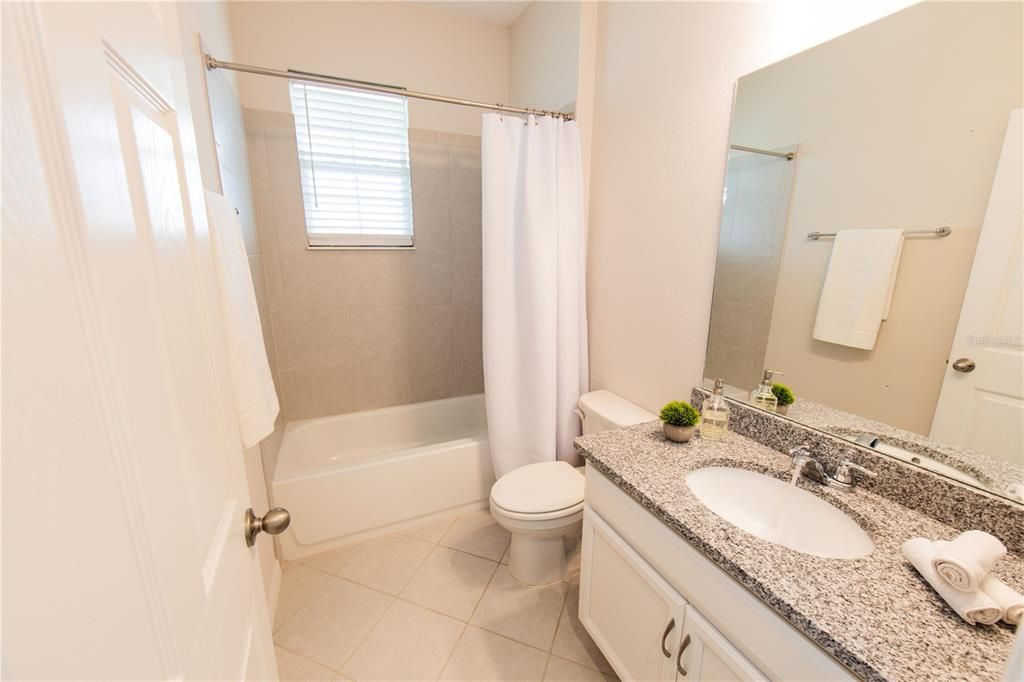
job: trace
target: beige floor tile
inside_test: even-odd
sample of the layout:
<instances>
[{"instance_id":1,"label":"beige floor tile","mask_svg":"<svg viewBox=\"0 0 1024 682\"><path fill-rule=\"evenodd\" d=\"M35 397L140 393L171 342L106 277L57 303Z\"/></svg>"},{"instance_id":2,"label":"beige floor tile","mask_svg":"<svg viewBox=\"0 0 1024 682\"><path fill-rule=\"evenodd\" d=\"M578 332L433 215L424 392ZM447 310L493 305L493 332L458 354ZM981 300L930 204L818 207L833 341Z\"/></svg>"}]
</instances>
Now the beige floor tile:
<instances>
[{"instance_id":1,"label":"beige floor tile","mask_svg":"<svg viewBox=\"0 0 1024 682\"><path fill-rule=\"evenodd\" d=\"M396 534L366 542L365 546L338 572L339 576L382 591L397 595L417 570L434 547L431 543L404 535Z\"/></svg>"},{"instance_id":2,"label":"beige floor tile","mask_svg":"<svg viewBox=\"0 0 1024 682\"><path fill-rule=\"evenodd\" d=\"M437 678L455 647L464 627L464 623L398 599L360 645L342 669L343 674L356 680L432 680Z\"/></svg>"},{"instance_id":3,"label":"beige floor tile","mask_svg":"<svg viewBox=\"0 0 1024 682\"><path fill-rule=\"evenodd\" d=\"M613 675L605 675L598 671L561 658L553 655L549 659L543 680L553 682L608 682L619 679Z\"/></svg>"},{"instance_id":4,"label":"beige floor tile","mask_svg":"<svg viewBox=\"0 0 1024 682\"><path fill-rule=\"evenodd\" d=\"M483 510L458 518L441 540L440 544L496 561L500 559L510 543L510 534L496 523L488 510Z\"/></svg>"},{"instance_id":5,"label":"beige floor tile","mask_svg":"<svg viewBox=\"0 0 1024 682\"><path fill-rule=\"evenodd\" d=\"M563 607L568 586L565 582L560 581L546 586L528 587L516 582L504 566L499 566L470 621L475 625L545 650L550 650L558 621Z\"/></svg>"},{"instance_id":6,"label":"beige floor tile","mask_svg":"<svg viewBox=\"0 0 1024 682\"><path fill-rule=\"evenodd\" d=\"M328 578L329 583L288 621L275 636L275 641L282 646L334 670L339 670L361 641L385 612L394 599L384 594L353 583L335 578Z\"/></svg>"},{"instance_id":7,"label":"beige floor tile","mask_svg":"<svg viewBox=\"0 0 1024 682\"><path fill-rule=\"evenodd\" d=\"M548 657L545 652L506 638L468 625L441 676L441 680L510 680L533 681L540 680Z\"/></svg>"},{"instance_id":8,"label":"beige floor tile","mask_svg":"<svg viewBox=\"0 0 1024 682\"><path fill-rule=\"evenodd\" d=\"M509 546L505 551L500 561L501 565L508 565L511 547Z\"/></svg>"},{"instance_id":9,"label":"beige floor tile","mask_svg":"<svg viewBox=\"0 0 1024 682\"><path fill-rule=\"evenodd\" d=\"M403 534L418 538L435 544L439 542L452 525L454 519L450 517L435 520L414 527L403 532Z\"/></svg>"},{"instance_id":10,"label":"beige floor tile","mask_svg":"<svg viewBox=\"0 0 1024 682\"><path fill-rule=\"evenodd\" d=\"M276 607L274 629L278 629L297 611L304 605L309 598L326 584L330 578L323 573L296 562L283 562L281 586Z\"/></svg>"},{"instance_id":11,"label":"beige floor tile","mask_svg":"<svg viewBox=\"0 0 1024 682\"><path fill-rule=\"evenodd\" d=\"M300 559L299 562L305 565L330 574L335 575L351 561L363 546L365 543L350 544L339 548Z\"/></svg>"},{"instance_id":12,"label":"beige floor tile","mask_svg":"<svg viewBox=\"0 0 1024 682\"><path fill-rule=\"evenodd\" d=\"M280 682L332 682L342 678L339 674L311 660L275 645L275 648Z\"/></svg>"},{"instance_id":13,"label":"beige floor tile","mask_svg":"<svg viewBox=\"0 0 1024 682\"><path fill-rule=\"evenodd\" d=\"M402 591L401 596L410 601L464 621L469 619L497 566L495 562L441 546L437 546Z\"/></svg>"},{"instance_id":14,"label":"beige floor tile","mask_svg":"<svg viewBox=\"0 0 1024 682\"><path fill-rule=\"evenodd\" d=\"M570 584L565 606L562 612L552 649L552 653L576 663L600 670L609 673L613 670L578 618L579 604L579 584Z\"/></svg>"}]
</instances>

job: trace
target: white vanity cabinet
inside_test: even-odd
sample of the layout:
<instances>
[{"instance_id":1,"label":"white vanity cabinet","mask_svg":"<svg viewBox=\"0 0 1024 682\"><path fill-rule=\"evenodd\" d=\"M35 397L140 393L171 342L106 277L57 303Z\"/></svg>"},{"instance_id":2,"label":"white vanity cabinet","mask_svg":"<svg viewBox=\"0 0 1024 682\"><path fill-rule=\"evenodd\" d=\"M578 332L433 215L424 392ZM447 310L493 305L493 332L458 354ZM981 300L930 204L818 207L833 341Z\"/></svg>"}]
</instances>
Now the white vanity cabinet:
<instances>
[{"instance_id":1,"label":"white vanity cabinet","mask_svg":"<svg viewBox=\"0 0 1024 682\"><path fill-rule=\"evenodd\" d=\"M579 618L622 680L637 680L690 682L698 680L854 680L852 674L594 468L587 466Z\"/></svg>"},{"instance_id":2,"label":"white vanity cabinet","mask_svg":"<svg viewBox=\"0 0 1024 682\"><path fill-rule=\"evenodd\" d=\"M622 679L635 680L712 680L717 681L762 680L767 679L606 523L596 514L587 514L584 523L583 567L580 601L580 618Z\"/></svg>"}]
</instances>

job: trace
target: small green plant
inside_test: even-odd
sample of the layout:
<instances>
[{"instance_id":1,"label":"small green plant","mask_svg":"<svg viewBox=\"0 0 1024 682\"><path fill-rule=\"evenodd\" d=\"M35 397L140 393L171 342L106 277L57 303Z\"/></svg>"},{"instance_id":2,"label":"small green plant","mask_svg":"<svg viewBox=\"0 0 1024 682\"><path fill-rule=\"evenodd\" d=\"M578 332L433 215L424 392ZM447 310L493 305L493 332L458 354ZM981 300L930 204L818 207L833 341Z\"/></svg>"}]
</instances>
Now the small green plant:
<instances>
[{"instance_id":1,"label":"small green plant","mask_svg":"<svg viewBox=\"0 0 1024 682\"><path fill-rule=\"evenodd\" d=\"M680 401L671 401L663 406L660 412L659 416L662 421L670 425L684 427L696 425L700 420L700 416L697 410L693 406L686 402Z\"/></svg>"},{"instance_id":2,"label":"small green plant","mask_svg":"<svg viewBox=\"0 0 1024 682\"><path fill-rule=\"evenodd\" d=\"M772 392L777 399L779 405L782 406L794 404L795 397L791 389L786 385L779 383L774 383L772 386Z\"/></svg>"}]
</instances>

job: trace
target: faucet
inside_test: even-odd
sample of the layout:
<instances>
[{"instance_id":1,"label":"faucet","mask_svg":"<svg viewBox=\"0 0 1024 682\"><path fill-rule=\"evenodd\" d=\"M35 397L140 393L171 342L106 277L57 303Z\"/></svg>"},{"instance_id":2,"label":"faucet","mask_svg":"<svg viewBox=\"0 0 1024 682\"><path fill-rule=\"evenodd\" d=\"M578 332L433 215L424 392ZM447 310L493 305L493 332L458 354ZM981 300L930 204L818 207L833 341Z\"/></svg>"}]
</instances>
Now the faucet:
<instances>
[{"instance_id":1,"label":"faucet","mask_svg":"<svg viewBox=\"0 0 1024 682\"><path fill-rule=\"evenodd\" d=\"M842 490L851 490L855 485L854 471L872 478L876 477L876 473L851 461L844 459L836 467L830 475L820 461L812 457L809 445L802 444L793 448L789 452L793 459L794 470L793 483L795 484L801 476L835 489Z\"/></svg>"}]
</instances>

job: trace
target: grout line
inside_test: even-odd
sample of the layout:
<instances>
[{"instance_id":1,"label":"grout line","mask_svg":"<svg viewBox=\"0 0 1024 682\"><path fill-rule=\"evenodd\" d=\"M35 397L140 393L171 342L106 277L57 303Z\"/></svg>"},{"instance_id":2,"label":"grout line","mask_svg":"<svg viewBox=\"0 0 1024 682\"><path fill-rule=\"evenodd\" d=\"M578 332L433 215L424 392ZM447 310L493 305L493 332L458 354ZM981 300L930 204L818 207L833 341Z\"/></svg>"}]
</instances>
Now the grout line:
<instances>
[{"instance_id":1,"label":"grout line","mask_svg":"<svg viewBox=\"0 0 1024 682\"><path fill-rule=\"evenodd\" d=\"M274 646L285 650L294 655L304 659L313 663L316 665L334 673L341 675L341 671L333 668L323 663L275 642Z\"/></svg>"},{"instance_id":2,"label":"grout line","mask_svg":"<svg viewBox=\"0 0 1024 682\"><path fill-rule=\"evenodd\" d=\"M388 595L392 600L388 606L366 631L366 632L353 647L351 652L342 663L337 672L348 677L344 672L344 668L348 664L358 651L362 645L383 619L393 608L395 603L397 602L397 598L392 595Z\"/></svg>"},{"instance_id":3,"label":"grout line","mask_svg":"<svg viewBox=\"0 0 1024 682\"><path fill-rule=\"evenodd\" d=\"M279 626L275 628L272 623L272 636L281 630L301 611L309 604L310 604L315 596L326 588L327 585L331 583L329 579L325 583L316 589L296 607L294 611L282 620ZM323 575L327 575L329 578L333 576L317 569L301 564L303 568L307 568ZM284 571L282 566L282 584L284 580ZM277 606L280 607L280 601Z\"/></svg>"},{"instance_id":4,"label":"grout line","mask_svg":"<svg viewBox=\"0 0 1024 682\"><path fill-rule=\"evenodd\" d=\"M553 654L549 653L546 660L545 659L545 664L541 676L541 682L546 678L547 673L550 663Z\"/></svg>"},{"instance_id":5,"label":"grout line","mask_svg":"<svg viewBox=\"0 0 1024 682\"><path fill-rule=\"evenodd\" d=\"M469 626L465 621L454 646L451 648L445 661L441 667L438 677L442 676L445 670L449 664L455 652L462 640Z\"/></svg>"}]
</instances>

